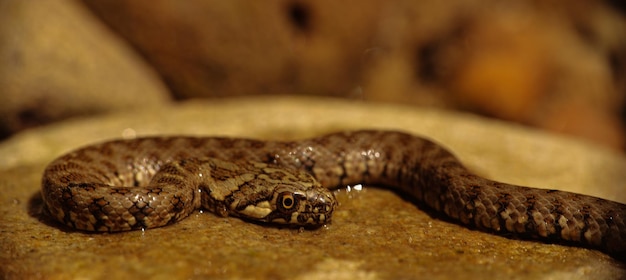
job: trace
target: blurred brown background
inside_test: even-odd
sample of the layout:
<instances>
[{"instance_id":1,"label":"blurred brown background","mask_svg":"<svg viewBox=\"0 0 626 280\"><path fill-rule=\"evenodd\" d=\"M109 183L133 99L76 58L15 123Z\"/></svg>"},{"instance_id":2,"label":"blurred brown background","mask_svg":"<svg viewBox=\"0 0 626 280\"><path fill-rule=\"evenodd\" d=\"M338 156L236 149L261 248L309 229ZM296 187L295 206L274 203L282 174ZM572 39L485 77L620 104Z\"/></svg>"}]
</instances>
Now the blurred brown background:
<instances>
[{"instance_id":1,"label":"blurred brown background","mask_svg":"<svg viewBox=\"0 0 626 280\"><path fill-rule=\"evenodd\" d=\"M56 1L0 0L0 135L5 138L23 129L69 118L122 110L135 110L148 106L163 106L191 98L218 98L246 95L286 94L332 96L377 102L391 102L466 111L572 135L623 151L626 146L626 4L619 1L441 1L436 2L371 0L365 1L182 1L60 0Z\"/></svg>"}]
</instances>

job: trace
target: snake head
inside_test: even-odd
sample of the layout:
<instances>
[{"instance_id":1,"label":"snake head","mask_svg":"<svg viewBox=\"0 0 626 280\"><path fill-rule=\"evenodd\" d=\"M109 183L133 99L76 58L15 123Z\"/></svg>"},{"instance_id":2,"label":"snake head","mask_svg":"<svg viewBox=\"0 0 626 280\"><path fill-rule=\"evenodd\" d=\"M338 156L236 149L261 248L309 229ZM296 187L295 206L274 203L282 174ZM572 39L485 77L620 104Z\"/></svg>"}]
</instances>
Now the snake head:
<instances>
[{"instance_id":1,"label":"snake head","mask_svg":"<svg viewBox=\"0 0 626 280\"><path fill-rule=\"evenodd\" d=\"M320 186L308 188L304 190L294 190L290 185L283 185L276 188L270 203L273 207L273 211L266 217L266 221L270 223L298 226L320 226L330 221L335 207L337 205L335 196L331 191Z\"/></svg>"},{"instance_id":2,"label":"snake head","mask_svg":"<svg viewBox=\"0 0 626 280\"><path fill-rule=\"evenodd\" d=\"M334 194L329 190L320 186L317 182L313 186L296 182L283 182L275 185L269 192L258 192L254 197L258 199L242 201L231 205L232 210L230 214L251 220L270 224L274 224L290 226L320 226L330 221L332 213L337 203Z\"/></svg>"},{"instance_id":3,"label":"snake head","mask_svg":"<svg viewBox=\"0 0 626 280\"><path fill-rule=\"evenodd\" d=\"M219 173L223 170L212 166L210 178L205 184L201 184L203 190L202 207L223 216L231 215L258 222L291 226L320 226L330 221L333 210L337 204L335 196L331 191L324 187L311 175L305 171L286 167L282 167L255 162L242 162L235 168L227 169L223 174Z\"/></svg>"}]
</instances>

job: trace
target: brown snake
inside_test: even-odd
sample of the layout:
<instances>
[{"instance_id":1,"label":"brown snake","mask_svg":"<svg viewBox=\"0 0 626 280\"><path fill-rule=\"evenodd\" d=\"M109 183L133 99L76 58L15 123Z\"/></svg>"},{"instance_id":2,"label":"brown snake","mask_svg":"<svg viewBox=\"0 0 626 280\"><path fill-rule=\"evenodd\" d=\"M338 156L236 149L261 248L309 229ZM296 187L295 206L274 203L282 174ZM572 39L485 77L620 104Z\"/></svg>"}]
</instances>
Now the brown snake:
<instances>
[{"instance_id":1,"label":"brown snake","mask_svg":"<svg viewBox=\"0 0 626 280\"><path fill-rule=\"evenodd\" d=\"M525 238L594 248L609 253L623 255L626 251L626 205L603 199L569 192L523 187L488 180L470 173L453 154L431 141L405 133L389 131L357 131L332 134L294 142L277 142L227 138L161 137L111 141L76 150L53 161L43 173L42 192L47 211L57 220L78 230L111 232L164 226L181 220L197 209L203 208L223 216L231 215L254 221L298 225L320 225L329 221L336 204L334 195L327 189L362 183L387 186L418 201L462 224L488 232Z\"/></svg>"}]
</instances>

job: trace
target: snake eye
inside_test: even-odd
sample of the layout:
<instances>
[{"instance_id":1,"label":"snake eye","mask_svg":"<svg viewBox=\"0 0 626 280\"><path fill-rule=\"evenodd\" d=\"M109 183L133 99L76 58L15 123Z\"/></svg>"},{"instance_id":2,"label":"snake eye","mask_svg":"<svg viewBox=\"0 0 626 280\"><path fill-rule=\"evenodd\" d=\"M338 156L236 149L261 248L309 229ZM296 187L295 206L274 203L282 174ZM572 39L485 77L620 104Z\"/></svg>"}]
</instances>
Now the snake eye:
<instances>
[{"instance_id":1,"label":"snake eye","mask_svg":"<svg viewBox=\"0 0 626 280\"><path fill-rule=\"evenodd\" d=\"M289 192L284 192L279 195L279 197L277 202L277 206L279 209L286 210L290 210L296 207L297 203L297 200L295 199L293 194Z\"/></svg>"}]
</instances>

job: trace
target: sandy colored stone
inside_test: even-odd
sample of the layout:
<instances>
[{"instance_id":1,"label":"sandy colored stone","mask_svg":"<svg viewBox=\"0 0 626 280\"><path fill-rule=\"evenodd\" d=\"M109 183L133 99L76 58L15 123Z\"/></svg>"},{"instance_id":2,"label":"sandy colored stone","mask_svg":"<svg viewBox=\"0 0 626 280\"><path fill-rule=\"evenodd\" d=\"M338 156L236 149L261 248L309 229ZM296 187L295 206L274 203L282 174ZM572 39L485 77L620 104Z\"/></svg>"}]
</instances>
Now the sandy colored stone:
<instances>
[{"instance_id":1,"label":"sandy colored stone","mask_svg":"<svg viewBox=\"0 0 626 280\"><path fill-rule=\"evenodd\" d=\"M472 169L485 176L510 183L573 190L626 202L623 184L626 180L626 159L597 147L576 141L470 115L433 110L325 99L277 97L229 99L209 102L199 101L184 103L165 109L116 114L103 117L70 121L23 132L0 144L0 279L134 278L178 279L183 278L324 279L512 279L618 279L626 277L624 264L598 251L579 248L510 239L476 231L442 220L389 191L368 186L361 190L343 188L337 192L340 205L331 225L317 230L280 229L247 223L235 218L220 218L210 213L196 213L177 224L156 229L115 234L91 234L73 231L41 216L40 181L44 166L55 157L78 146L106 139L139 135L170 134L232 135L269 139L295 139L338 130L364 128L400 129L432 138L450 148Z\"/></svg>"},{"instance_id":2,"label":"sandy colored stone","mask_svg":"<svg viewBox=\"0 0 626 280\"><path fill-rule=\"evenodd\" d=\"M75 116L84 115L163 104L169 100L168 91L156 75L130 48L90 14L82 5L73 0L44 1L30 0L9 0L0 2L0 137L5 137L18 130Z\"/></svg>"}]
</instances>

